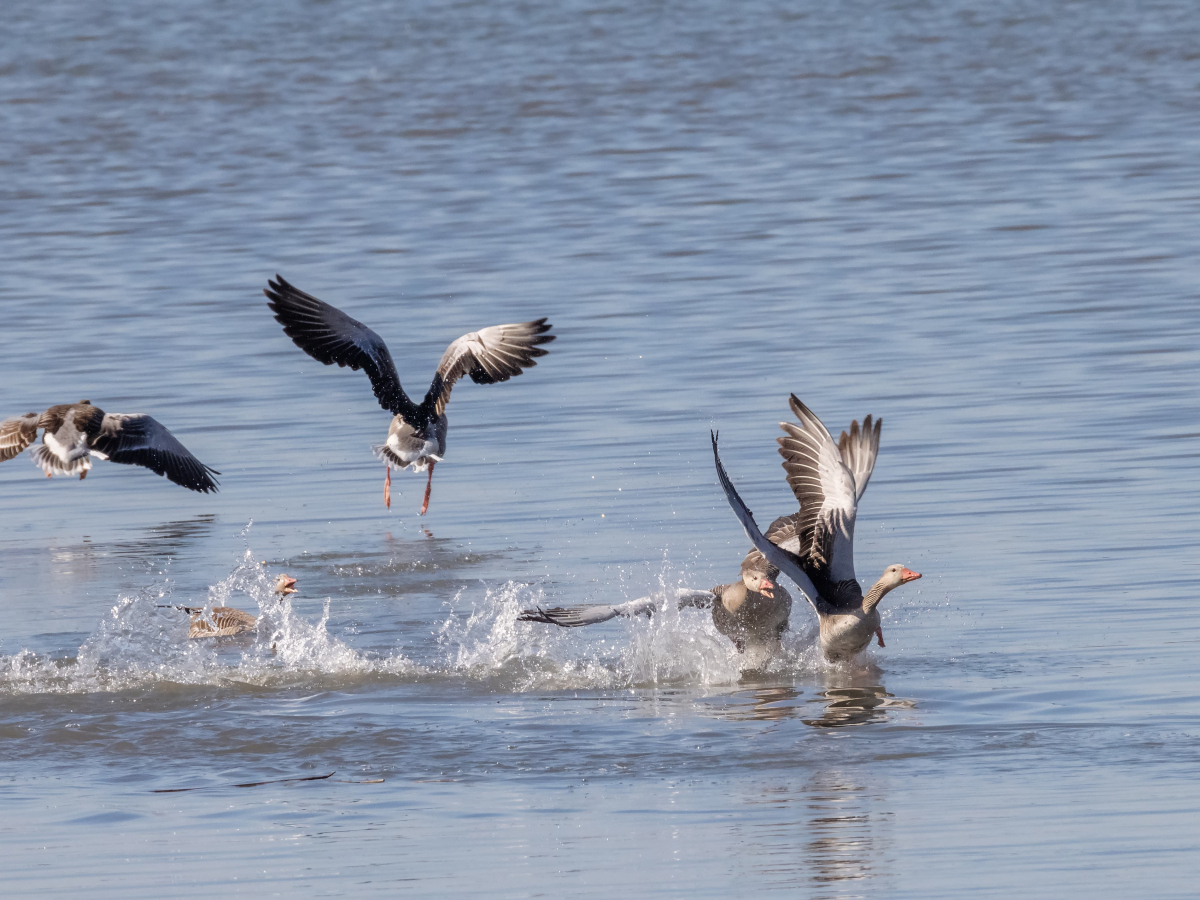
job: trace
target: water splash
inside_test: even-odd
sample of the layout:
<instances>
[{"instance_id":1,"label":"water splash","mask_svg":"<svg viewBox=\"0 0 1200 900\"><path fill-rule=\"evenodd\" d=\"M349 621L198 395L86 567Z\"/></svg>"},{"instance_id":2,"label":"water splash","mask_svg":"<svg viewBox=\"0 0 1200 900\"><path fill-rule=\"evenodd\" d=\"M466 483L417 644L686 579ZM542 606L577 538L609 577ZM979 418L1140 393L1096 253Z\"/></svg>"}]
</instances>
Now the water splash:
<instances>
[{"instance_id":1,"label":"water splash","mask_svg":"<svg viewBox=\"0 0 1200 900\"><path fill-rule=\"evenodd\" d=\"M484 596L460 612L462 593L452 602L452 612L439 628L438 641L443 656L437 669L443 674L490 681L496 689L521 692L534 690L605 689L683 685L716 685L737 683L754 662L737 653L731 642L717 631L707 610L678 609L673 601L683 581L665 563L652 594L660 609L652 618L616 619L609 624L573 629L516 621L520 610L549 604L541 587L514 582L485 588ZM818 648L816 626L802 627L809 610L802 599L793 611L793 619L799 619L802 630L785 634L782 651L757 669L764 674L781 676L809 674L829 668Z\"/></svg>"},{"instance_id":2,"label":"water splash","mask_svg":"<svg viewBox=\"0 0 1200 900\"><path fill-rule=\"evenodd\" d=\"M173 598L175 586L169 579L120 598L71 658L42 657L27 650L0 658L0 694L108 692L152 687L159 684L348 687L366 677L471 681L497 691L586 690L737 684L751 668L758 675L785 677L811 674L831 668L821 657L811 613L802 599L793 607L793 631L785 634L781 653L761 663L738 654L730 641L718 633L707 610L677 608L673 598L688 579L663 560L651 595L659 604L653 618L620 619L595 627L572 629L516 621L521 609L562 602L561 596L548 601L543 587L515 582L461 591L447 603L449 613L436 632L436 644L420 665L398 653L360 651L329 632L330 600L325 600L321 617L315 623L294 612L291 598L274 593L275 573L257 562L248 548L228 576L208 587L202 617L221 605L258 612L256 630L239 637L188 639L190 615L176 606L199 606L197 601L181 603ZM643 585L622 584L631 593L645 591Z\"/></svg>"},{"instance_id":3,"label":"water splash","mask_svg":"<svg viewBox=\"0 0 1200 900\"><path fill-rule=\"evenodd\" d=\"M321 619L314 623L294 613L290 597L280 597L274 591L274 580L265 566L256 563L249 548L229 576L208 588L203 615L210 615L213 607L232 605L259 611L257 630L234 638L188 639L189 615L171 603L174 586L168 581L120 598L80 647L75 658L42 657L27 650L0 659L0 694L109 692L148 687L157 684L286 686L377 674L410 675L418 669L402 656L373 657L351 648L326 630L331 603L326 599Z\"/></svg>"}]
</instances>

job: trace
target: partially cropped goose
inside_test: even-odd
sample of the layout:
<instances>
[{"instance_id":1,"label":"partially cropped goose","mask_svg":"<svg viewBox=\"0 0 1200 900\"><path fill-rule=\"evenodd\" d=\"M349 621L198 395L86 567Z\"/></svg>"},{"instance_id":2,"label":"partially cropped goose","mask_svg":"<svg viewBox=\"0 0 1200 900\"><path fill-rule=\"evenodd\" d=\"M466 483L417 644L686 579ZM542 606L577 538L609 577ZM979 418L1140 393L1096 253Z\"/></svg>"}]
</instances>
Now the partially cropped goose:
<instances>
[{"instance_id":1,"label":"partially cropped goose","mask_svg":"<svg viewBox=\"0 0 1200 900\"><path fill-rule=\"evenodd\" d=\"M147 414L107 414L86 399L78 403L53 406L41 413L32 412L0 422L0 462L14 458L36 440L38 428L43 430L42 444L30 451L34 461L50 478L53 474L86 476L92 465L92 457L117 463L143 466L188 489L199 492L216 492L218 483L210 476L220 473L200 462L163 425Z\"/></svg>"},{"instance_id":2,"label":"partially cropped goose","mask_svg":"<svg viewBox=\"0 0 1200 900\"><path fill-rule=\"evenodd\" d=\"M718 478L730 504L757 549L800 587L819 617L821 647L828 660L845 659L863 650L875 634L884 645L877 605L888 592L903 584L922 576L900 564L889 565L865 596L854 572L853 543L857 504L868 484L878 452L881 422L866 418L861 429L856 420L836 443L824 425L794 394L789 402L800 423L780 423L786 435L778 440L784 468L801 510L793 516L795 538L774 544L760 532L751 513L734 488L720 460L715 433L711 437Z\"/></svg>"},{"instance_id":3,"label":"partially cropped goose","mask_svg":"<svg viewBox=\"0 0 1200 900\"><path fill-rule=\"evenodd\" d=\"M178 608L188 613L191 617L188 637L192 639L238 635L252 631L257 627L258 618L250 613L231 607L215 607L211 609L211 615L206 617L204 613L204 607L193 607L179 606ZM285 596L296 592L295 586L298 580L282 573L276 581L272 592L281 600Z\"/></svg>"},{"instance_id":4,"label":"partially cropped goose","mask_svg":"<svg viewBox=\"0 0 1200 900\"><path fill-rule=\"evenodd\" d=\"M679 590L675 601L678 607L711 608L715 628L733 642L736 648L757 666L762 664L779 650L781 634L787 629L792 600L787 591L771 581L780 571L768 562L761 552L754 548L743 561L739 581L715 587L710 591ZM606 621L616 617L651 616L659 607L659 600L648 597L615 605L581 605L546 609L541 607L521 611L517 621L541 622L566 627L578 627Z\"/></svg>"},{"instance_id":5,"label":"partially cropped goose","mask_svg":"<svg viewBox=\"0 0 1200 900\"><path fill-rule=\"evenodd\" d=\"M386 465L384 504L390 508L391 466L429 472L420 514L425 515L429 505L433 468L445 456L448 421L445 409L456 381L465 374L480 385L506 381L536 364L535 358L548 354L539 346L555 339L545 318L525 323L492 326L457 338L445 351L423 401L415 404L403 390L393 361L384 341L371 329L332 306L300 290L278 275L265 292L276 319L295 344L319 362L365 370L380 405L394 415L386 442L371 448Z\"/></svg>"}]
</instances>

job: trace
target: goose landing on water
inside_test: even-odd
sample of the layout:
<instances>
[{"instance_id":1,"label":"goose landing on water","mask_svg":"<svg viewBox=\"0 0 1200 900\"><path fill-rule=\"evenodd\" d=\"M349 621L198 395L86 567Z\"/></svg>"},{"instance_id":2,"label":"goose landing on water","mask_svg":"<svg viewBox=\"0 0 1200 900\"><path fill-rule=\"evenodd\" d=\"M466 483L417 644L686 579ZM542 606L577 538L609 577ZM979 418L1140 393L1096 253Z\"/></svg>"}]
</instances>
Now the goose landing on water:
<instances>
[{"instance_id":1,"label":"goose landing on water","mask_svg":"<svg viewBox=\"0 0 1200 900\"><path fill-rule=\"evenodd\" d=\"M0 462L13 458L36 440L38 428L43 429L42 444L30 451L34 461L50 478L53 474L86 476L92 465L92 457L117 463L143 466L188 489L199 492L216 492L217 484L211 475L220 473L201 463L163 426L150 416L142 414L106 414L86 399L76 404L56 405L41 413L32 412L0 422Z\"/></svg>"},{"instance_id":2,"label":"goose landing on water","mask_svg":"<svg viewBox=\"0 0 1200 900\"><path fill-rule=\"evenodd\" d=\"M759 668L779 651L781 635L787 629L792 600L786 590L771 581L779 573L758 550L752 550L742 563L740 580L705 591L679 590L676 597L676 607L711 608L714 625L719 632L731 640L744 659L744 668ZM582 605L545 609L540 607L522 611L517 621L541 622L566 627L577 627L600 623L616 617L652 616L660 607L660 601L648 597L615 605Z\"/></svg>"},{"instance_id":3,"label":"goose landing on water","mask_svg":"<svg viewBox=\"0 0 1200 900\"><path fill-rule=\"evenodd\" d=\"M204 615L205 607L175 606L191 616L188 639L231 636L247 633L256 629L258 621L257 617L245 611L230 607L213 607L209 616ZM273 594L281 601L285 595L296 593L297 580L282 573L277 579L273 588Z\"/></svg>"},{"instance_id":4,"label":"goose landing on water","mask_svg":"<svg viewBox=\"0 0 1200 900\"><path fill-rule=\"evenodd\" d=\"M535 358L548 354L539 346L555 339L545 318L524 323L493 326L458 337L445 351L422 403L414 403L403 390L393 360L384 341L371 329L332 306L300 290L278 275L264 291L276 319L296 345L318 361L366 371L380 405L394 415L385 443L371 448L386 465L384 504L390 508L391 466L429 472L421 514L428 510L434 465L444 458L448 425L445 409L456 381L465 374L480 385L506 381L536 364Z\"/></svg>"},{"instance_id":5,"label":"goose landing on water","mask_svg":"<svg viewBox=\"0 0 1200 900\"><path fill-rule=\"evenodd\" d=\"M897 587L922 576L898 563L887 568L865 597L854 573L853 542L857 505L868 484L878 452L881 420L873 426L868 416L861 431L856 420L836 444L824 424L793 394L789 402L800 423L780 423L787 436L778 440L787 478L801 509L792 516L796 537L774 544L760 533L752 514L734 488L720 460L715 432L711 436L717 475L729 503L757 549L800 587L819 617L821 649L830 661L848 658L864 649L875 634L883 645L878 605L885 595Z\"/></svg>"}]
</instances>

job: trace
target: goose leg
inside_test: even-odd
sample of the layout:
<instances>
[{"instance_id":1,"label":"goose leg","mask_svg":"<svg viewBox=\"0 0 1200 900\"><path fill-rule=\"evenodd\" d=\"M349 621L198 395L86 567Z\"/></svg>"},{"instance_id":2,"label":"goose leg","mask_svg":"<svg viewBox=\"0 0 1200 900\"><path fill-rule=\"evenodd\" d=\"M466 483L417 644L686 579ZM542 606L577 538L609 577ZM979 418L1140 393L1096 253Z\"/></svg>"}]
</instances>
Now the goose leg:
<instances>
[{"instance_id":1,"label":"goose leg","mask_svg":"<svg viewBox=\"0 0 1200 900\"><path fill-rule=\"evenodd\" d=\"M88 472L88 469L83 469L80 474L79 479L81 481L85 479Z\"/></svg>"},{"instance_id":2,"label":"goose leg","mask_svg":"<svg viewBox=\"0 0 1200 900\"><path fill-rule=\"evenodd\" d=\"M882 630L881 626L876 629L876 635L878 639L878 643L880 647L885 647Z\"/></svg>"},{"instance_id":3,"label":"goose leg","mask_svg":"<svg viewBox=\"0 0 1200 900\"><path fill-rule=\"evenodd\" d=\"M429 464L429 473L422 506L419 515L425 515L429 505L431 493L431 484L434 467L436 463L432 459Z\"/></svg>"},{"instance_id":4,"label":"goose leg","mask_svg":"<svg viewBox=\"0 0 1200 900\"><path fill-rule=\"evenodd\" d=\"M390 503L391 499L390 492L390 486L391 482L390 475L390 466L385 463L385 469L386 473L385 477L384 494L384 498L385 506L390 509Z\"/></svg>"}]
</instances>

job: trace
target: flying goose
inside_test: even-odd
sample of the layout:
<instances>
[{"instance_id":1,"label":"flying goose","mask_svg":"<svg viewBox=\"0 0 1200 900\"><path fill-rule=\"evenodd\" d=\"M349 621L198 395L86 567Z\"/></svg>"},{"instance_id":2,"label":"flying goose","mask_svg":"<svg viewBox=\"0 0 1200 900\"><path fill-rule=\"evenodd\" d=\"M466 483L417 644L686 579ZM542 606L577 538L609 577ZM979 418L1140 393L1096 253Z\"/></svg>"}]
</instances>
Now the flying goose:
<instances>
[{"instance_id":1,"label":"flying goose","mask_svg":"<svg viewBox=\"0 0 1200 900\"><path fill-rule=\"evenodd\" d=\"M229 636L246 633L255 629L258 621L256 616L236 608L220 606L212 608L210 616L204 616L204 607L176 606L191 616L188 639ZM281 600L288 594L296 593L295 586L298 580L282 573L275 582L273 593Z\"/></svg>"},{"instance_id":2,"label":"flying goose","mask_svg":"<svg viewBox=\"0 0 1200 900\"><path fill-rule=\"evenodd\" d=\"M787 629L792 600L786 590L771 581L779 572L756 548L742 561L739 581L715 587L710 591L678 590L676 598L677 607L711 608L715 628L732 641L739 653L746 654L757 667L779 651L781 634ZM583 605L545 609L540 607L522 611L517 621L541 622L566 627L577 627L599 623L620 616L652 615L659 609L659 601L648 597L615 605ZM790 520L781 519L776 522L790 524Z\"/></svg>"},{"instance_id":3,"label":"flying goose","mask_svg":"<svg viewBox=\"0 0 1200 900\"><path fill-rule=\"evenodd\" d=\"M16 457L36 439L38 428L43 429L42 444L30 451L34 461L48 476L78 474L80 479L85 478L92 465L92 457L123 464L141 465L188 489L199 492L216 492L218 483L210 476L220 473L201 463L163 425L147 414L106 414L86 399L76 404L55 405L41 413L32 412L0 422L0 462Z\"/></svg>"},{"instance_id":4,"label":"flying goose","mask_svg":"<svg viewBox=\"0 0 1200 900\"><path fill-rule=\"evenodd\" d=\"M878 452L881 422L866 418L861 429L856 420L836 443L821 421L793 393L789 402L800 423L780 423L786 436L778 440L788 482L801 508L792 518L796 537L776 545L761 534L751 513L737 493L720 460L715 432L711 436L717 475L729 503L757 549L800 587L819 617L821 645L826 658L832 661L848 658L865 648L874 634L884 646L878 604L888 591L922 576L900 564L890 565L864 596L854 572L853 541L857 504L868 484Z\"/></svg>"},{"instance_id":5,"label":"flying goose","mask_svg":"<svg viewBox=\"0 0 1200 900\"><path fill-rule=\"evenodd\" d=\"M391 466L429 472L420 514L425 515L429 505L433 468L445 455L448 421L445 411L453 386L465 374L480 385L506 381L536 364L535 359L549 352L539 346L555 339L545 318L523 323L492 326L457 338L445 351L422 403L414 403L403 390L393 360L383 340L371 329L332 306L294 287L278 274L264 291L277 320L296 345L320 362L364 370L371 381L378 403L394 415L386 442L371 448L386 466L384 504L390 508Z\"/></svg>"}]
</instances>

